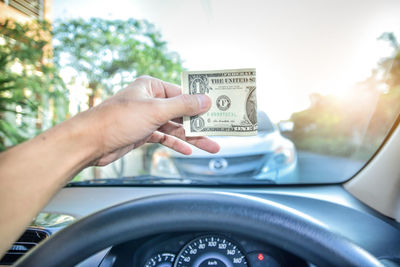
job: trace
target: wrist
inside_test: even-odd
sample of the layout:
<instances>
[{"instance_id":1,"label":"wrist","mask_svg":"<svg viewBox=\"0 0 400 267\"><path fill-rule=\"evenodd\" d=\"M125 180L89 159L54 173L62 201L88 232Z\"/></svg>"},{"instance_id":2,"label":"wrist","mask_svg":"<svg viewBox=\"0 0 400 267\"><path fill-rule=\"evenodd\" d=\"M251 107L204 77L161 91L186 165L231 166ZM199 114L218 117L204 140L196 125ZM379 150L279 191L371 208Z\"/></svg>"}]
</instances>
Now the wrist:
<instances>
[{"instance_id":1,"label":"wrist","mask_svg":"<svg viewBox=\"0 0 400 267\"><path fill-rule=\"evenodd\" d=\"M68 132L68 135L64 137L76 153L77 158L79 158L81 163L80 166L82 168L88 167L101 156L103 152L102 148L101 133L98 126L99 121L96 120L95 116L95 112L92 112L92 110L87 110L76 115L69 120L62 124L60 126Z\"/></svg>"}]
</instances>

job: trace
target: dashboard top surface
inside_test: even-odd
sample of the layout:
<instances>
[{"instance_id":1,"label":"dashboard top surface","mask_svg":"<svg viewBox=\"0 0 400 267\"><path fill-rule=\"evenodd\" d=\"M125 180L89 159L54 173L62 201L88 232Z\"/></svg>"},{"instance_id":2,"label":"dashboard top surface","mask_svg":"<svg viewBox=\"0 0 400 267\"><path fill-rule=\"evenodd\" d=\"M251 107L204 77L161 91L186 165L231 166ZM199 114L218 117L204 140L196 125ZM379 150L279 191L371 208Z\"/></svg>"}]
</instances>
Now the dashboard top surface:
<instances>
[{"instance_id":1,"label":"dashboard top surface","mask_svg":"<svg viewBox=\"0 0 400 267\"><path fill-rule=\"evenodd\" d=\"M396 257L400 255L400 231L397 223L380 215L354 198L340 186L332 186L292 187L247 188L198 188L176 187L81 187L65 188L57 194L42 212L54 212L73 215L78 218L117 204L131 200L154 195L188 192L209 192L238 193L243 195L260 197L297 210L324 224L329 230L344 236L373 254L377 257Z\"/></svg>"}]
</instances>

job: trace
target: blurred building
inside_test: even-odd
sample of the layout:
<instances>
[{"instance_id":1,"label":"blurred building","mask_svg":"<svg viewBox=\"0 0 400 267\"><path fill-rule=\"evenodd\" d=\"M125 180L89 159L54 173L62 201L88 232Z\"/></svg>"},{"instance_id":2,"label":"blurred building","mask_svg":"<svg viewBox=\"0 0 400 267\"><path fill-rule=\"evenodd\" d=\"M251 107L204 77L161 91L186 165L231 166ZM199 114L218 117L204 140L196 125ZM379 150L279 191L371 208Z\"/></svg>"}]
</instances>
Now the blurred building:
<instances>
[{"instance_id":1,"label":"blurred building","mask_svg":"<svg viewBox=\"0 0 400 267\"><path fill-rule=\"evenodd\" d=\"M52 0L0 0L0 17L2 21L8 18L13 19L19 22L27 22L33 19L43 19L51 21L51 14Z\"/></svg>"}]
</instances>

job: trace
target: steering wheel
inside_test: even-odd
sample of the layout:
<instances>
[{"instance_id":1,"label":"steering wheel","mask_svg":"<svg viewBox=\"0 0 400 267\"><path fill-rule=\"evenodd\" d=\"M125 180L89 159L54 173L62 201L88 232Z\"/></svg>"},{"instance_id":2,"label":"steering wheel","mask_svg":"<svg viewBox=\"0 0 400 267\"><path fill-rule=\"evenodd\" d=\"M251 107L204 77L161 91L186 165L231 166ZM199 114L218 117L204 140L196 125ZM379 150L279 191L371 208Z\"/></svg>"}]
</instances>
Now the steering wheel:
<instances>
[{"instance_id":1,"label":"steering wheel","mask_svg":"<svg viewBox=\"0 0 400 267\"><path fill-rule=\"evenodd\" d=\"M239 234L280 247L317 265L328 266L384 266L374 256L342 236L331 232L320 222L290 207L271 201L257 197L231 193L184 193L180 194L167 194L147 197L123 203L103 210L81 219L55 234L32 250L17 262L16 266L73 266L97 252L108 247L131 240L155 234L185 231L218 231Z\"/></svg>"}]
</instances>

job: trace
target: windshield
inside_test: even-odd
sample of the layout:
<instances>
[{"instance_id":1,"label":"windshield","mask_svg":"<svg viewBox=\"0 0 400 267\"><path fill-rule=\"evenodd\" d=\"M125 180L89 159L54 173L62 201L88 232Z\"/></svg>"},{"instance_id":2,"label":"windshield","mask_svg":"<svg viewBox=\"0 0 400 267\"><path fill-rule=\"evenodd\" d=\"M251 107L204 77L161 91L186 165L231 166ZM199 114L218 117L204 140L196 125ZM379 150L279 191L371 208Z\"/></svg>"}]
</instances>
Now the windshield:
<instances>
[{"instance_id":1,"label":"windshield","mask_svg":"<svg viewBox=\"0 0 400 267\"><path fill-rule=\"evenodd\" d=\"M10 62L1 66L14 80L23 79L24 93L18 97L9 93L7 88L0 92L3 99L15 98L15 102L2 100L0 138L3 149L22 141L79 112L96 105L131 82L137 77L146 74L180 85L181 71L215 70L247 68L256 68L258 134L254 136L218 136L210 137L221 145L221 151L214 155L193 148L193 155L185 156L159 145L147 144L134 150L119 160L105 167L92 167L81 172L72 180L76 185L89 184L113 185L128 184L266 184L333 183L345 181L357 173L376 152L395 123L400 107L400 2L396 0L375 1L319 0L251 1L200 0L178 1L169 0L131 1L69 1L53 0L52 3L37 1L38 13L27 15L48 20L50 24L40 23L34 39L48 30L48 45L43 45L40 63L44 67L49 61L52 68L42 68L37 76L27 73L38 69L37 59L28 59L29 53L14 53ZM10 44L16 45L20 40L9 35L10 30L1 32L2 54L10 54ZM30 20L18 15L11 18L23 24ZM22 99L34 100L34 105L19 101ZM19 29L19 33L29 35L33 29L25 31Z\"/></svg>"}]
</instances>

